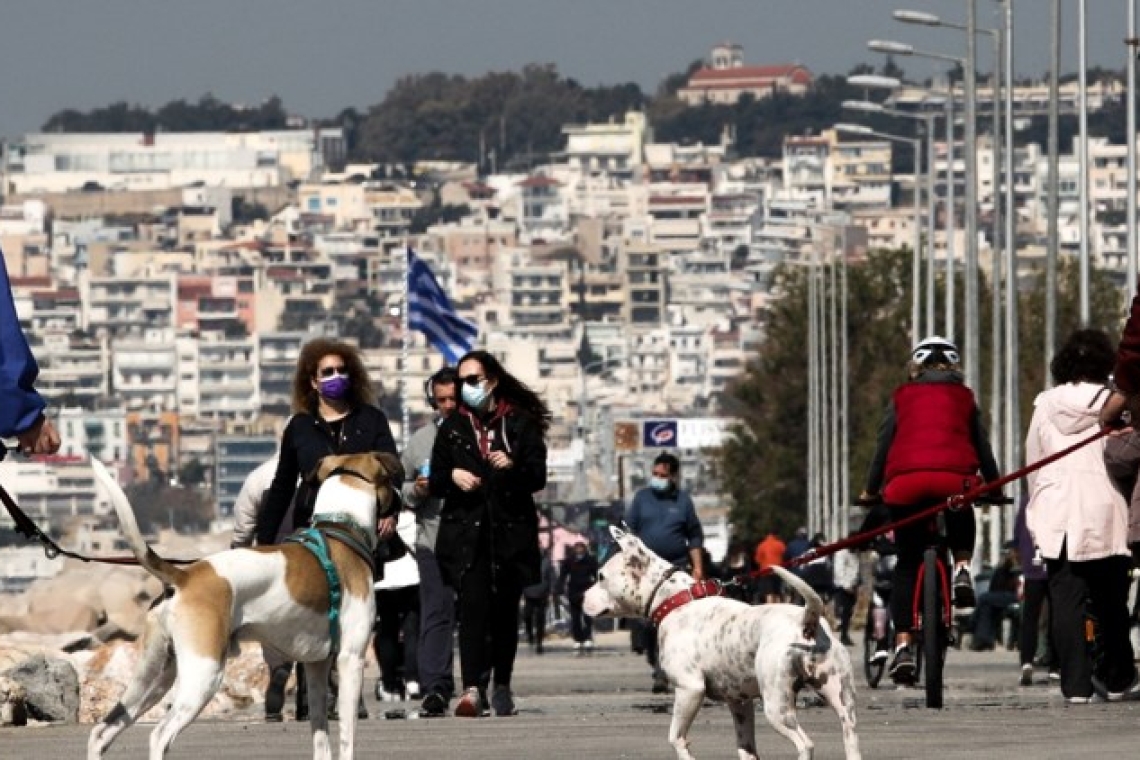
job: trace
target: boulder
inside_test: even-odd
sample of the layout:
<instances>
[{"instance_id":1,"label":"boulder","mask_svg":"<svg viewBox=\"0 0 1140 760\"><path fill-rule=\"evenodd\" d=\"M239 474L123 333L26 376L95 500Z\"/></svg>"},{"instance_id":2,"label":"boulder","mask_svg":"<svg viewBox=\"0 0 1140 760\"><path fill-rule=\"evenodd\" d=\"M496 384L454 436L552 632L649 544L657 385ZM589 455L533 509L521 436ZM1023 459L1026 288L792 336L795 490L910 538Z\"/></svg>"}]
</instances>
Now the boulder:
<instances>
[{"instance_id":1,"label":"boulder","mask_svg":"<svg viewBox=\"0 0 1140 760\"><path fill-rule=\"evenodd\" d=\"M76 670L68 661L43 654L35 654L0 674L18 682L26 691L27 717L40 721L77 722L79 714L79 682Z\"/></svg>"}]
</instances>

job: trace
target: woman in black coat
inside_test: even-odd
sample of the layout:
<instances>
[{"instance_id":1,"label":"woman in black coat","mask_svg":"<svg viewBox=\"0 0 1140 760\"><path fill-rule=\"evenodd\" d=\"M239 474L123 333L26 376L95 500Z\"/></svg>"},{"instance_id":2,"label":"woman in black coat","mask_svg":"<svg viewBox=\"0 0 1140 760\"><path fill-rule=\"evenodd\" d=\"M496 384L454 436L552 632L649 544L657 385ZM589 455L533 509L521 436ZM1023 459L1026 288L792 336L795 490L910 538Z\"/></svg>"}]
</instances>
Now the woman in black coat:
<instances>
[{"instance_id":1,"label":"woman in black coat","mask_svg":"<svg viewBox=\"0 0 1140 760\"><path fill-rule=\"evenodd\" d=\"M494 680L489 707L499 716L516 713L510 686L518 643L518 610L523 588L540 580L540 552L538 538L538 516L533 494L545 487L547 472L545 434L551 421L550 411L537 395L504 369L497 359L485 351L473 351L461 358L458 367L461 403L458 411L442 422L432 451L430 494L444 498L436 554L444 580L458 592L461 667L464 692L455 710L459 717L477 717L488 714L487 687Z\"/></svg>"},{"instance_id":2,"label":"woman in black coat","mask_svg":"<svg viewBox=\"0 0 1140 760\"><path fill-rule=\"evenodd\" d=\"M257 518L257 540L260 545L274 544L294 530L305 527L311 521L318 485L310 481L322 458L331 455L382 452L398 455L387 417L374 404L374 391L357 349L351 345L327 339L316 339L304 345L298 358L292 385L292 408L294 413L283 433L277 470ZM267 654L271 677L266 697L267 720L280 720L286 682L292 665ZM307 717L307 697L303 668L298 665L297 720ZM395 534L396 515L380 518L377 527L379 539L386 540ZM394 492L399 493L403 483L403 473L393 475ZM361 700L359 714L368 716Z\"/></svg>"}]
</instances>

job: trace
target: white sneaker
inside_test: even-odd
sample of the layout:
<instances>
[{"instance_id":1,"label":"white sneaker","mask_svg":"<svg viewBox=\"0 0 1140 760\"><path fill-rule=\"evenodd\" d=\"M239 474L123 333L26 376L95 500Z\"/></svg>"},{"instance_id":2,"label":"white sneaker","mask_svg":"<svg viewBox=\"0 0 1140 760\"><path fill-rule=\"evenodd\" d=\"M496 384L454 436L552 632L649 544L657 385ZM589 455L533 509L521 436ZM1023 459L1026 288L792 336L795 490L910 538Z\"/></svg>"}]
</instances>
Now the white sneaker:
<instances>
[{"instance_id":1,"label":"white sneaker","mask_svg":"<svg viewBox=\"0 0 1140 760\"><path fill-rule=\"evenodd\" d=\"M420 686L417 681L407 681L405 686L406 692L406 697L409 699L419 699L421 695Z\"/></svg>"},{"instance_id":2,"label":"white sneaker","mask_svg":"<svg viewBox=\"0 0 1140 760\"><path fill-rule=\"evenodd\" d=\"M1033 685L1033 665L1029 663L1021 665L1021 673L1019 683L1020 686L1027 687Z\"/></svg>"},{"instance_id":3,"label":"white sneaker","mask_svg":"<svg viewBox=\"0 0 1140 760\"><path fill-rule=\"evenodd\" d=\"M591 639L589 639L584 642L584 648L587 650L592 650L594 647L594 641Z\"/></svg>"}]
</instances>

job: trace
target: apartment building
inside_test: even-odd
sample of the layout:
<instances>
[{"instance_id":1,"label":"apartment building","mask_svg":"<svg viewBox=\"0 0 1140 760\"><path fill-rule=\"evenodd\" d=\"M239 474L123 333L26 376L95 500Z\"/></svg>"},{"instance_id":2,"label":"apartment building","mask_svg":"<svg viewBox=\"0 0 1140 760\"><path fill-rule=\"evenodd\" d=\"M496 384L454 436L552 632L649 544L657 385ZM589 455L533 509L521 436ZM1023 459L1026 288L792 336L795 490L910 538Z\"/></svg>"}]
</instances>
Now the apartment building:
<instances>
[{"instance_id":1,"label":"apartment building","mask_svg":"<svg viewBox=\"0 0 1140 760\"><path fill-rule=\"evenodd\" d=\"M516 183L518 189L516 218L518 222L520 240L527 244L548 242L564 238L569 224L569 205L562 191L563 183L553 177L537 173L525 178Z\"/></svg>"},{"instance_id":2,"label":"apartment building","mask_svg":"<svg viewBox=\"0 0 1140 760\"><path fill-rule=\"evenodd\" d=\"M329 130L323 128L256 132L214 132L134 134L126 133L32 133L8 142L0 162L0 177L6 194L115 190L162 190L198 184L242 188L281 186L293 179L304 179L324 164L321 153L322 133L340 133L340 129Z\"/></svg>"},{"instance_id":3,"label":"apartment building","mask_svg":"<svg viewBox=\"0 0 1140 760\"><path fill-rule=\"evenodd\" d=\"M229 339L212 336L197 341L197 417L204 420L252 423L261 413L259 367L257 356L258 341L255 337L233 338Z\"/></svg>"},{"instance_id":4,"label":"apartment building","mask_svg":"<svg viewBox=\"0 0 1140 760\"><path fill-rule=\"evenodd\" d=\"M216 458L214 479L219 519L232 521L234 504L248 475L256 468L276 455L278 448L278 439L274 436L258 436L221 434L216 437Z\"/></svg>"},{"instance_id":5,"label":"apartment building","mask_svg":"<svg viewBox=\"0 0 1140 760\"><path fill-rule=\"evenodd\" d=\"M123 464L127 461L130 443L127 432L126 415L121 409L96 410L74 407L63 407L55 419L61 440L60 457L79 459L88 455L96 457L101 461Z\"/></svg>"},{"instance_id":6,"label":"apartment building","mask_svg":"<svg viewBox=\"0 0 1140 760\"><path fill-rule=\"evenodd\" d=\"M88 457L55 455L50 457L41 457L33 461L18 461L11 457L0 463L0 475L7 489L29 518L41 526L62 526L78 518L109 514L111 510L110 502L103 489L96 486L94 475ZM10 519L5 510L0 515L0 524L10 524Z\"/></svg>"},{"instance_id":7,"label":"apartment building","mask_svg":"<svg viewBox=\"0 0 1140 760\"><path fill-rule=\"evenodd\" d=\"M505 306L507 324L515 328L526 328L536 335L548 332L560 333L565 331L569 315L568 301L567 268L563 262L556 262L541 264L534 262L526 251L516 250L499 257L493 271L494 288L497 300Z\"/></svg>"},{"instance_id":8,"label":"apartment building","mask_svg":"<svg viewBox=\"0 0 1140 760\"><path fill-rule=\"evenodd\" d=\"M176 278L173 274L153 277L91 276L86 284L87 292L82 295L86 308L83 323L92 329L115 337L122 336L138 337L145 331L175 327Z\"/></svg>"},{"instance_id":9,"label":"apartment building","mask_svg":"<svg viewBox=\"0 0 1140 760\"><path fill-rule=\"evenodd\" d=\"M633 178L637 170L643 165L646 145L652 141L652 132L645 114L640 112L627 112L622 120L602 124L566 125L561 129L566 138L566 163L571 174L584 178L601 174L610 177L628 180Z\"/></svg>"},{"instance_id":10,"label":"apartment building","mask_svg":"<svg viewBox=\"0 0 1140 760\"><path fill-rule=\"evenodd\" d=\"M629 241L623 244L619 256L619 269L624 279L625 294L622 318L624 323L631 326L654 326L662 324L665 318L666 286L664 255L658 247L652 244Z\"/></svg>"}]
</instances>

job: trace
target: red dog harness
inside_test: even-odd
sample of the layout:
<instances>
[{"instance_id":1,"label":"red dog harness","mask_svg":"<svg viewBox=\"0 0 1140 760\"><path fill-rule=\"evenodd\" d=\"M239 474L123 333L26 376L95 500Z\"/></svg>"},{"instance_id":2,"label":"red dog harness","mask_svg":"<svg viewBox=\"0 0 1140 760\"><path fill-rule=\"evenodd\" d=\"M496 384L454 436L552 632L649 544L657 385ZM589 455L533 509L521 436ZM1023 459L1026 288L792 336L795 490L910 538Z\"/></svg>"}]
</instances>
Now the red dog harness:
<instances>
[{"instance_id":1,"label":"red dog harness","mask_svg":"<svg viewBox=\"0 0 1140 760\"><path fill-rule=\"evenodd\" d=\"M706 580L695 583L688 589L679 592L669 597L651 614L650 619L653 625L659 626L666 616L675 610L694 600L723 595L723 585L717 580Z\"/></svg>"}]
</instances>

